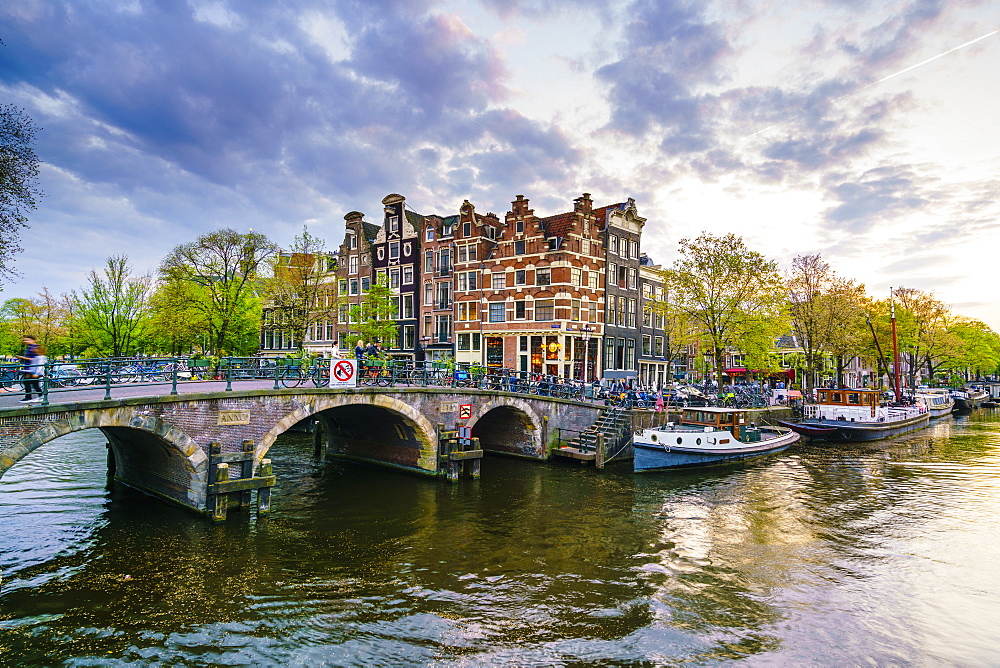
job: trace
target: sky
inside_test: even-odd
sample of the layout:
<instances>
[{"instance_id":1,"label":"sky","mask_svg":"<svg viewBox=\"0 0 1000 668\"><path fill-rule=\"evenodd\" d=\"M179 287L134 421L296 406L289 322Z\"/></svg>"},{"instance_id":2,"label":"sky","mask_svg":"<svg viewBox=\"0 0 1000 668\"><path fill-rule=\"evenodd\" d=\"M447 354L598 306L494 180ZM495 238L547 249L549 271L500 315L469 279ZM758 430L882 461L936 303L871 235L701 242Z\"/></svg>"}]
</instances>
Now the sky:
<instances>
[{"instance_id":1,"label":"sky","mask_svg":"<svg viewBox=\"0 0 1000 668\"><path fill-rule=\"evenodd\" d=\"M0 102L19 104L36 120L44 197L31 219L15 266L21 277L2 286L2 299L79 290L108 256L126 254L137 273L153 272L170 249L217 228L252 229L287 247L305 226L335 249L343 239L344 214L355 209L379 223L383 196L400 192L419 213L454 214L466 198L481 212L506 213L517 194L529 197L537 216L571 210L573 199L588 191L598 206L633 198L646 222L642 249L661 265L673 263L680 240L702 233L741 235L749 247L788 268L796 255L819 253L841 275L865 284L870 295L883 299L894 286L931 291L955 311L1000 330L995 264L1000 245L1000 4L994 0L701 0L296 1L90 0L79 2L20 0L0 6Z\"/></svg>"}]
</instances>

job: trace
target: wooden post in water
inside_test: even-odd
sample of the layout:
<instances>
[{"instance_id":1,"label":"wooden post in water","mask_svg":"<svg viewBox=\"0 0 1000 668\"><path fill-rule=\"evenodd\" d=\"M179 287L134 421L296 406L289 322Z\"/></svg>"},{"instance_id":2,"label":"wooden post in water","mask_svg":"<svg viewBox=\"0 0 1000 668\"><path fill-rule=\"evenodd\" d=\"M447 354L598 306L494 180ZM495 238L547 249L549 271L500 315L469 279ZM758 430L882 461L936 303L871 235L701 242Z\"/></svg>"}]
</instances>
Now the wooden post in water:
<instances>
[{"instance_id":1,"label":"wooden post in water","mask_svg":"<svg viewBox=\"0 0 1000 668\"><path fill-rule=\"evenodd\" d=\"M323 438L325 434L321 420L313 420L313 434L314 456L320 456L323 451Z\"/></svg>"},{"instance_id":2,"label":"wooden post in water","mask_svg":"<svg viewBox=\"0 0 1000 668\"><path fill-rule=\"evenodd\" d=\"M475 458L470 461L471 475L474 478L479 478L481 473L481 458ZM480 438L475 436L472 440L472 450L481 450Z\"/></svg>"},{"instance_id":3,"label":"wooden post in water","mask_svg":"<svg viewBox=\"0 0 1000 668\"><path fill-rule=\"evenodd\" d=\"M603 469L605 464L606 448L605 436L603 432L599 432L597 438L595 460L595 468L599 469Z\"/></svg>"},{"instance_id":4,"label":"wooden post in water","mask_svg":"<svg viewBox=\"0 0 1000 668\"><path fill-rule=\"evenodd\" d=\"M248 456L246 460L241 463L241 479L247 480L253 478L253 463L254 441L250 440L242 440L242 450ZM252 504L252 489L247 489L239 492L239 507L249 509Z\"/></svg>"},{"instance_id":5,"label":"wooden post in water","mask_svg":"<svg viewBox=\"0 0 1000 668\"><path fill-rule=\"evenodd\" d=\"M541 443L546 456L548 456L549 450L548 437L549 427L548 429L549 422L549 418L546 414L546 416L542 416L541 433Z\"/></svg>"},{"instance_id":6,"label":"wooden post in water","mask_svg":"<svg viewBox=\"0 0 1000 668\"><path fill-rule=\"evenodd\" d=\"M216 522L221 522L226 520L228 507L228 494L216 494L209 498L214 502L210 510L212 514L212 520ZM228 482L229 478L229 466L226 462L215 465L215 483L221 483Z\"/></svg>"},{"instance_id":7,"label":"wooden post in water","mask_svg":"<svg viewBox=\"0 0 1000 668\"><path fill-rule=\"evenodd\" d=\"M270 509L270 505L271 487L263 487L258 489L258 515L265 515L269 513ZM268 477L273 475L272 463L270 459L266 458L261 461L258 473L258 477Z\"/></svg>"}]
</instances>

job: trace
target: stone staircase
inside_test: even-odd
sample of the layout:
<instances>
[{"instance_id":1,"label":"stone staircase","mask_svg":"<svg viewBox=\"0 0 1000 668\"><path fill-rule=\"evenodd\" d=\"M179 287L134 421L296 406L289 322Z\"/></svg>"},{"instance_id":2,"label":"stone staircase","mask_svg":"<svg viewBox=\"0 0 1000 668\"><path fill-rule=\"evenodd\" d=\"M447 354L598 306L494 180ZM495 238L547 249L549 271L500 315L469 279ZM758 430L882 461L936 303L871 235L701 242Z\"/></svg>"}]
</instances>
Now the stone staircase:
<instances>
[{"instance_id":1,"label":"stone staircase","mask_svg":"<svg viewBox=\"0 0 1000 668\"><path fill-rule=\"evenodd\" d=\"M603 408L597 420L586 430L577 437L572 439L564 446L557 449L552 453L557 455L583 461L593 461L597 459L598 441L603 435L605 455L609 452L614 453L619 453L626 441L631 438L632 426L631 412L628 408L616 406L610 406Z\"/></svg>"}]
</instances>

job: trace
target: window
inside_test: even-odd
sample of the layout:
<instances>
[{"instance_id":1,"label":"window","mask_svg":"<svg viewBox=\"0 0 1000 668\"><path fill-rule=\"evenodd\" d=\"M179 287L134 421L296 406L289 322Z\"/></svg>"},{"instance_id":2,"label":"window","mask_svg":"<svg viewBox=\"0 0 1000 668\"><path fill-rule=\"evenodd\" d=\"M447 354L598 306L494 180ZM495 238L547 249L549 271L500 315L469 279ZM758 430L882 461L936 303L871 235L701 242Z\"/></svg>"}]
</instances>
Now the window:
<instances>
[{"instance_id":1,"label":"window","mask_svg":"<svg viewBox=\"0 0 1000 668\"><path fill-rule=\"evenodd\" d=\"M571 267L571 284L575 286L582 287L582 275L583 273L581 269L576 267Z\"/></svg>"},{"instance_id":2,"label":"window","mask_svg":"<svg viewBox=\"0 0 1000 668\"><path fill-rule=\"evenodd\" d=\"M515 223L515 229L516 233L521 234L524 232L524 221L522 220L517 220Z\"/></svg>"},{"instance_id":3,"label":"window","mask_svg":"<svg viewBox=\"0 0 1000 668\"><path fill-rule=\"evenodd\" d=\"M457 349L460 351L469 351L471 348L471 337L469 333L459 333L457 336Z\"/></svg>"},{"instance_id":4,"label":"window","mask_svg":"<svg viewBox=\"0 0 1000 668\"><path fill-rule=\"evenodd\" d=\"M416 344L415 327L414 325L405 325L403 328L403 347L406 349L414 349Z\"/></svg>"},{"instance_id":5,"label":"window","mask_svg":"<svg viewBox=\"0 0 1000 668\"><path fill-rule=\"evenodd\" d=\"M637 281L637 269L631 267L628 272L628 289L636 289Z\"/></svg>"},{"instance_id":6,"label":"window","mask_svg":"<svg viewBox=\"0 0 1000 668\"><path fill-rule=\"evenodd\" d=\"M434 228L428 225L425 232L425 240L430 241L434 240Z\"/></svg>"},{"instance_id":7,"label":"window","mask_svg":"<svg viewBox=\"0 0 1000 668\"><path fill-rule=\"evenodd\" d=\"M399 232L399 220L398 216L388 216L388 227L390 232Z\"/></svg>"},{"instance_id":8,"label":"window","mask_svg":"<svg viewBox=\"0 0 1000 668\"><path fill-rule=\"evenodd\" d=\"M626 350L625 354L624 365L622 368L630 370L634 370L636 368L635 361L635 357L636 343L635 339L630 338L626 340Z\"/></svg>"},{"instance_id":9,"label":"window","mask_svg":"<svg viewBox=\"0 0 1000 668\"><path fill-rule=\"evenodd\" d=\"M616 264L612 263L608 263L607 267L608 283L615 283L617 279L617 272L618 268Z\"/></svg>"},{"instance_id":10,"label":"window","mask_svg":"<svg viewBox=\"0 0 1000 668\"><path fill-rule=\"evenodd\" d=\"M515 270L514 275L514 285L526 285L526 270Z\"/></svg>"},{"instance_id":11,"label":"window","mask_svg":"<svg viewBox=\"0 0 1000 668\"><path fill-rule=\"evenodd\" d=\"M548 250L553 251L558 250L562 247L563 239L562 237L553 237L548 239Z\"/></svg>"},{"instance_id":12,"label":"window","mask_svg":"<svg viewBox=\"0 0 1000 668\"><path fill-rule=\"evenodd\" d=\"M581 310L581 300L571 300L571 319L575 322L580 322Z\"/></svg>"},{"instance_id":13,"label":"window","mask_svg":"<svg viewBox=\"0 0 1000 668\"><path fill-rule=\"evenodd\" d=\"M506 322L506 317L505 302L493 302L489 304L489 322L493 323Z\"/></svg>"},{"instance_id":14,"label":"window","mask_svg":"<svg viewBox=\"0 0 1000 668\"><path fill-rule=\"evenodd\" d=\"M453 224L449 222L444 224L443 224L441 237L449 237L453 235Z\"/></svg>"},{"instance_id":15,"label":"window","mask_svg":"<svg viewBox=\"0 0 1000 668\"><path fill-rule=\"evenodd\" d=\"M492 280L492 290L504 290L506 287L506 273L493 273L491 278Z\"/></svg>"},{"instance_id":16,"label":"window","mask_svg":"<svg viewBox=\"0 0 1000 668\"><path fill-rule=\"evenodd\" d=\"M593 290L599 289L599 272L595 271L587 272L589 275L589 288Z\"/></svg>"},{"instance_id":17,"label":"window","mask_svg":"<svg viewBox=\"0 0 1000 668\"><path fill-rule=\"evenodd\" d=\"M514 255L524 255L526 252L526 240L518 240L514 242Z\"/></svg>"},{"instance_id":18,"label":"window","mask_svg":"<svg viewBox=\"0 0 1000 668\"><path fill-rule=\"evenodd\" d=\"M364 275L361 279L361 293L365 293L369 292L370 288L370 277Z\"/></svg>"},{"instance_id":19,"label":"window","mask_svg":"<svg viewBox=\"0 0 1000 668\"><path fill-rule=\"evenodd\" d=\"M402 297L401 319L410 319L414 318L414 311L413 294L404 294Z\"/></svg>"},{"instance_id":20,"label":"window","mask_svg":"<svg viewBox=\"0 0 1000 668\"><path fill-rule=\"evenodd\" d=\"M450 315L441 315L435 316L435 334L437 342L449 342L451 338L452 326L452 316Z\"/></svg>"},{"instance_id":21,"label":"window","mask_svg":"<svg viewBox=\"0 0 1000 668\"><path fill-rule=\"evenodd\" d=\"M463 227L462 236L467 238L471 236L472 230L471 222L464 222Z\"/></svg>"},{"instance_id":22,"label":"window","mask_svg":"<svg viewBox=\"0 0 1000 668\"><path fill-rule=\"evenodd\" d=\"M635 327L636 321L637 300L633 299L628 299L628 313L626 325L628 327Z\"/></svg>"},{"instance_id":23,"label":"window","mask_svg":"<svg viewBox=\"0 0 1000 668\"><path fill-rule=\"evenodd\" d=\"M594 323L598 322L597 317L597 312L598 302L589 302L584 305L586 309L586 314L583 316L586 322Z\"/></svg>"},{"instance_id":24,"label":"window","mask_svg":"<svg viewBox=\"0 0 1000 668\"><path fill-rule=\"evenodd\" d=\"M653 354L657 356L663 356L664 352L663 343L664 345L664 337L660 336L656 336L654 340L654 347Z\"/></svg>"},{"instance_id":25,"label":"window","mask_svg":"<svg viewBox=\"0 0 1000 668\"><path fill-rule=\"evenodd\" d=\"M356 232L355 234L353 230L348 232L347 245L348 249L352 250L358 248L358 238Z\"/></svg>"},{"instance_id":26,"label":"window","mask_svg":"<svg viewBox=\"0 0 1000 668\"><path fill-rule=\"evenodd\" d=\"M545 300L535 300L535 321L549 321L554 320L554 300L550 299Z\"/></svg>"},{"instance_id":27,"label":"window","mask_svg":"<svg viewBox=\"0 0 1000 668\"><path fill-rule=\"evenodd\" d=\"M426 273L432 273L434 268L434 255L433 251L426 251L424 257L424 267L423 271Z\"/></svg>"},{"instance_id":28,"label":"window","mask_svg":"<svg viewBox=\"0 0 1000 668\"><path fill-rule=\"evenodd\" d=\"M496 240L496 228L492 226L487 226L483 229L485 229L485 236L492 240Z\"/></svg>"},{"instance_id":29,"label":"window","mask_svg":"<svg viewBox=\"0 0 1000 668\"><path fill-rule=\"evenodd\" d=\"M536 280L536 284L540 286L546 286L551 285L551 269L547 268L540 268L535 271Z\"/></svg>"},{"instance_id":30,"label":"window","mask_svg":"<svg viewBox=\"0 0 1000 668\"><path fill-rule=\"evenodd\" d=\"M353 255L349 257L349 274L358 274L358 256Z\"/></svg>"},{"instance_id":31,"label":"window","mask_svg":"<svg viewBox=\"0 0 1000 668\"><path fill-rule=\"evenodd\" d=\"M456 263L463 263L467 261L467 249L469 247L465 245L461 245L456 247Z\"/></svg>"},{"instance_id":32,"label":"window","mask_svg":"<svg viewBox=\"0 0 1000 668\"><path fill-rule=\"evenodd\" d=\"M514 301L514 316L515 320L522 320L526 319L526 301Z\"/></svg>"},{"instance_id":33,"label":"window","mask_svg":"<svg viewBox=\"0 0 1000 668\"><path fill-rule=\"evenodd\" d=\"M607 320L609 324L614 324L616 320L617 306L617 296L608 296Z\"/></svg>"},{"instance_id":34,"label":"window","mask_svg":"<svg viewBox=\"0 0 1000 668\"><path fill-rule=\"evenodd\" d=\"M438 282L436 285L436 309L450 309L452 304L451 289L451 283L447 282Z\"/></svg>"},{"instance_id":35,"label":"window","mask_svg":"<svg viewBox=\"0 0 1000 668\"><path fill-rule=\"evenodd\" d=\"M642 356L650 356L652 353L652 340L651 336L647 335L642 335Z\"/></svg>"},{"instance_id":36,"label":"window","mask_svg":"<svg viewBox=\"0 0 1000 668\"><path fill-rule=\"evenodd\" d=\"M479 351L481 348L481 337L479 333L472 333L472 351Z\"/></svg>"},{"instance_id":37,"label":"window","mask_svg":"<svg viewBox=\"0 0 1000 668\"><path fill-rule=\"evenodd\" d=\"M457 274L457 282L456 291L473 291L478 289L478 272L474 271L468 272L461 272Z\"/></svg>"},{"instance_id":38,"label":"window","mask_svg":"<svg viewBox=\"0 0 1000 668\"><path fill-rule=\"evenodd\" d=\"M346 279L339 280L339 295L346 295L348 292L348 285Z\"/></svg>"},{"instance_id":39,"label":"window","mask_svg":"<svg viewBox=\"0 0 1000 668\"><path fill-rule=\"evenodd\" d=\"M581 242L581 255L590 255L590 241L584 238Z\"/></svg>"},{"instance_id":40,"label":"window","mask_svg":"<svg viewBox=\"0 0 1000 668\"><path fill-rule=\"evenodd\" d=\"M389 271L389 287L395 290L398 290L400 286L400 271L397 267Z\"/></svg>"},{"instance_id":41,"label":"window","mask_svg":"<svg viewBox=\"0 0 1000 668\"><path fill-rule=\"evenodd\" d=\"M609 251L613 253L618 254L618 237L615 235L611 235L609 243Z\"/></svg>"},{"instance_id":42,"label":"window","mask_svg":"<svg viewBox=\"0 0 1000 668\"><path fill-rule=\"evenodd\" d=\"M350 290L349 295L358 295L359 291L359 282L357 278L353 278L349 280Z\"/></svg>"},{"instance_id":43,"label":"window","mask_svg":"<svg viewBox=\"0 0 1000 668\"><path fill-rule=\"evenodd\" d=\"M458 315L457 319L460 321L479 321L478 302L467 301L465 302L459 302L457 305Z\"/></svg>"},{"instance_id":44,"label":"window","mask_svg":"<svg viewBox=\"0 0 1000 668\"><path fill-rule=\"evenodd\" d=\"M397 241L389 242L389 259L399 259L400 243Z\"/></svg>"},{"instance_id":45,"label":"window","mask_svg":"<svg viewBox=\"0 0 1000 668\"><path fill-rule=\"evenodd\" d=\"M424 283L424 305L431 305L433 302L433 289L434 291L433 283Z\"/></svg>"}]
</instances>

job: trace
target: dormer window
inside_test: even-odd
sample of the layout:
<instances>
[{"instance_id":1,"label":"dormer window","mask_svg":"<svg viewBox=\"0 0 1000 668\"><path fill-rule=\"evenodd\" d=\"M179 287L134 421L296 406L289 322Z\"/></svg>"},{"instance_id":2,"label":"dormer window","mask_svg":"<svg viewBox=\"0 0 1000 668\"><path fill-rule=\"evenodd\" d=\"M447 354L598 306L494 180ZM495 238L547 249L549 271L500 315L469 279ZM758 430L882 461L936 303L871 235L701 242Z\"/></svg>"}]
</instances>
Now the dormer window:
<instances>
[{"instance_id":1,"label":"dormer window","mask_svg":"<svg viewBox=\"0 0 1000 668\"><path fill-rule=\"evenodd\" d=\"M449 224L445 224L442 229L442 237L448 237L453 235L453 226Z\"/></svg>"},{"instance_id":2,"label":"dormer window","mask_svg":"<svg viewBox=\"0 0 1000 668\"><path fill-rule=\"evenodd\" d=\"M434 228L432 227L427 227L425 236L425 240L428 241L433 241L434 239Z\"/></svg>"},{"instance_id":3,"label":"dormer window","mask_svg":"<svg viewBox=\"0 0 1000 668\"><path fill-rule=\"evenodd\" d=\"M492 240L496 240L496 228L492 226L485 226L485 236Z\"/></svg>"},{"instance_id":4,"label":"dormer window","mask_svg":"<svg viewBox=\"0 0 1000 668\"><path fill-rule=\"evenodd\" d=\"M398 216L391 215L387 217L388 227L389 232L399 232L399 220Z\"/></svg>"},{"instance_id":5,"label":"dormer window","mask_svg":"<svg viewBox=\"0 0 1000 668\"><path fill-rule=\"evenodd\" d=\"M353 250L358 248L358 239L357 234L352 230L348 230L347 243L348 249Z\"/></svg>"}]
</instances>

